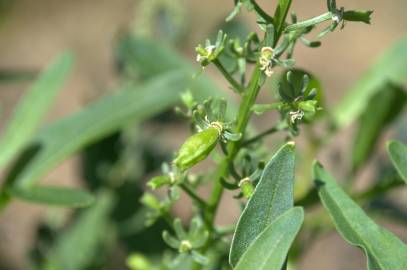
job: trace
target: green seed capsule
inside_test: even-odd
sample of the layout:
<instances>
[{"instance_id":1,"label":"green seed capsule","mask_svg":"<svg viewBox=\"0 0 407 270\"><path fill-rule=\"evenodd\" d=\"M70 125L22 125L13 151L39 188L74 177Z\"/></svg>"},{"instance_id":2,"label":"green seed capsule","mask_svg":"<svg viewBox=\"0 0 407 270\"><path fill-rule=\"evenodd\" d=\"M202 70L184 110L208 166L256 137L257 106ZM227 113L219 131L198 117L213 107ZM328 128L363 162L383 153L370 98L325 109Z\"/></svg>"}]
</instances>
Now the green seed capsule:
<instances>
[{"instance_id":1,"label":"green seed capsule","mask_svg":"<svg viewBox=\"0 0 407 270\"><path fill-rule=\"evenodd\" d=\"M222 129L222 125L216 122L211 124L211 127L208 128L188 138L185 142L181 147L177 157L174 161L174 163L182 172L190 168L199 162L205 159L215 147L220 137Z\"/></svg>"},{"instance_id":2,"label":"green seed capsule","mask_svg":"<svg viewBox=\"0 0 407 270\"><path fill-rule=\"evenodd\" d=\"M247 197L247 199L251 197L254 191L254 187L249 178L245 178L240 181L239 186L240 187L243 194L246 199Z\"/></svg>"}]
</instances>

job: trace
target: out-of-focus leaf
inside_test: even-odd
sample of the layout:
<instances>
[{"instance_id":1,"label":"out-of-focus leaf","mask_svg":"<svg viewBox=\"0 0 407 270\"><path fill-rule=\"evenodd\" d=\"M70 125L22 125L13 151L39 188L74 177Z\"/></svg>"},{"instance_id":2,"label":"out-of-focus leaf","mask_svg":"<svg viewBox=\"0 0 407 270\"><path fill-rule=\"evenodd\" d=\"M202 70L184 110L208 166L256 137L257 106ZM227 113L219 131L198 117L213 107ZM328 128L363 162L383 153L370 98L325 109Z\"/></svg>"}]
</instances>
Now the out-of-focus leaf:
<instances>
[{"instance_id":1,"label":"out-of-focus leaf","mask_svg":"<svg viewBox=\"0 0 407 270\"><path fill-rule=\"evenodd\" d=\"M338 186L333 178L324 170L320 164L316 163L314 166L314 176L315 182L319 190L319 196L324 206L329 213L338 232L347 242L363 249L367 257L368 268L372 270L380 269L383 270L400 270L407 269L407 247L403 242L390 232L377 224L367 216L363 210Z\"/></svg>"},{"instance_id":2,"label":"out-of-focus leaf","mask_svg":"<svg viewBox=\"0 0 407 270\"><path fill-rule=\"evenodd\" d=\"M163 75L156 78L150 82L137 88L124 90L102 98L79 112L47 126L40 130L32 142L33 145L38 145L39 149L27 160L18 165L19 167L17 175L10 175L15 179L9 179L9 182L13 182L19 188L30 188L47 171L58 164L69 156L86 146L106 136L111 134L131 122L139 122L143 120L167 109L179 100L179 93L185 89L188 81L183 73L177 72Z\"/></svg>"},{"instance_id":3,"label":"out-of-focus leaf","mask_svg":"<svg viewBox=\"0 0 407 270\"><path fill-rule=\"evenodd\" d=\"M114 203L113 195L109 193L101 193L97 198L96 203L89 208L83 210L75 221L58 239L50 255L53 265L55 265L56 269L73 270L84 269L97 254L94 253L99 250L97 246L106 242L108 238L113 236L109 226L109 216Z\"/></svg>"},{"instance_id":4,"label":"out-of-focus leaf","mask_svg":"<svg viewBox=\"0 0 407 270\"><path fill-rule=\"evenodd\" d=\"M140 37L130 36L132 35L123 35L119 41L117 51L117 58L120 64L129 70L134 71L139 75L146 79L151 78L170 71L179 70L188 71L192 76L194 69L187 59L185 58L173 49L159 42Z\"/></svg>"},{"instance_id":5,"label":"out-of-focus leaf","mask_svg":"<svg viewBox=\"0 0 407 270\"><path fill-rule=\"evenodd\" d=\"M304 216L304 210L300 207L294 207L281 215L270 224L265 229L253 242L247 249L237 264L235 270L242 270L255 269L258 270L281 270L286 259L288 251L303 222Z\"/></svg>"},{"instance_id":6,"label":"out-of-focus leaf","mask_svg":"<svg viewBox=\"0 0 407 270\"><path fill-rule=\"evenodd\" d=\"M185 83L190 90L194 98L198 100L202 100L208 98L208 96L226 96L207 75L203 74L195 76L195 75L200 69L200 67L196 67L191 64L190 60L182 56L175 50L156 41L134 36L126 35L121 38L117 52L119 62L123 64L125 68L134 72L135 72L143 78L148 79L170 72L177 70L186 74L185 80L188 80ZM191 77L196 77L192 80L190 80ZM232 107L233 103L228 106Z\"/></svg>"},{"instance_id":7,"label":"out-of-focus leaf","mask_svg":"<svg viewBox=\"0 0 407 270\"><path fill-rule=\"evenodd\" d=\"M61 55L42 73L40 77L22 99L17 106L14 112L0 143L0 169L8 162L22 149L31 138L39 122L47 111L56 95L61 88L71 68L73 57L69 52Z\"/></svg>"},{"instance_id":8,"label":"out-of-focus leaf","mask_svg":"<svg viewBox=\"0 0 407 270\"><path fill-rule=\"evenodd\" d=\"M394 166L403 180L407 183L407 146L398 142L394 141L390 141L392 142L388 142L387 147L388 152Z\"/></svg>"},{"instance_id":9,"label":"out-of-focus leaf","mask_svg":"<svg viewBox=\"0 0 407 270\"><path fill-rule=\"evenodd\" d=\"M4 70L0 70L0 83L13 83L25 81L33 80L37 74L36 72L32 71L24 71Z\"/></svg>"},{"instance_id":10,"label":"out-of-focus leaf","mask_svg":"<svg viewBox=\"0 0 407 270\"><path fill-rule=\"evenodd\" d=\"M46 186L36 186L29 189L11 189L11 195L20 199L32 202L50 205L50 206L73 207L84 207L90 205L94 200L93 195L83 190L79 189L65 188Z\"/></svg>"},{"instance_id":11,"label":"out-of-focus leaf","mask_svg":"<svg viewBox=\"0 0 407 270\"><path fill-rule=\"evenodd\" d=\"M396 85L407 86L407 38L403 38L391 48L364 74L362 78L355 83L348 91L348 93L335 109L332 115L333 115L336 126L340 128L345 126L356 120L365 109L370 102L370 98L383 89L382 87L389 82Z\"/></svg>"},{"instance_id":12,"label":"out-of-focus leaf","mask_svg":"<svg viewBox=\"0 0 407 270\"><path fill-rule=\"evenodd\" d=\"M293 207L293 189L294 181L295 151L294 142L290 142L285 145L274 155L266 166L259 182L252 196L249 200L239 220L232 242L229 260L232 266L235 266L241 257L258 235L271 223L280 215L289 209Z\"/></svg>"},{"instance_id":13,"label":"out-of-focus leaf","mask_svg":"<svg viewBox=\"0 0 407 270\"><path fill-rule=\"evenodd\" d=\"M362 114L360 118L360 123L357 131L352 150L352 166L355 171L368 159L374 148L378 139L386 126L389 124L399 115L403 108L407 99L407 94L400 88L392 85L388 85L370 99L369 104L366 109Z\"/></svg>"}]
</instances>

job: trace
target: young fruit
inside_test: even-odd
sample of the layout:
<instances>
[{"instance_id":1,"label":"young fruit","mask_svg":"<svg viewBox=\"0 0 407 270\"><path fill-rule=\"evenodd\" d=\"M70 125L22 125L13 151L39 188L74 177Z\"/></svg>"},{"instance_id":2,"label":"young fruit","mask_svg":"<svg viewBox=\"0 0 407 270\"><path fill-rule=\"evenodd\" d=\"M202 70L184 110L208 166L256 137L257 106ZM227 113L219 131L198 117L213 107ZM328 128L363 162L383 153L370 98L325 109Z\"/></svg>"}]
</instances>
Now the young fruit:
<instances>
[{"instance_id":1,"label":"young fruit","mask_svg":"<svg viewBox=\"0 0 407 270\"><path fill-rule=\"evenodd\" d=\"M179 151L178 155L174 161L174 163L181 171L185 171L206 158L215 147L221 135L223 129L222 124L218 122L213 122L210 127L188 138L181 147Z\"/></svg>"}]
</instances>

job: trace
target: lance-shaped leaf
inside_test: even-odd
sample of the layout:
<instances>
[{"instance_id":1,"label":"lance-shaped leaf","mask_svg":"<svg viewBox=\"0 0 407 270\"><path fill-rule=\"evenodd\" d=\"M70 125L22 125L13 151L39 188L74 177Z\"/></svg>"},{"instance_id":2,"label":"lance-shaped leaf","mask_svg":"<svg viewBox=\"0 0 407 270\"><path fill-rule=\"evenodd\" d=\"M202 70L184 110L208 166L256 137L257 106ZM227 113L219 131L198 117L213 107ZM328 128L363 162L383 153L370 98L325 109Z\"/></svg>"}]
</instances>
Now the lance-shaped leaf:
<instances>
[{"instance_id":1,"label":"lance-shaped leaf","mask_svg":"<svg viewBox=\"0 0 407 270\"><path fill-rule=\"evenodd\" d=\"M283 31L285 26L285 21L292 2L292 0L279 0L279 1L274 17L274 25L276 29L277 37L279 37Z\"/></svg>"},{"instance_id":2,"label":"lance-shaped leaf","mask_svg":"<svg viewBox=\"0 0 407 270\"><path fill-rule=\"evenodd\" d=\"M320 164L316 163L314 166L314 179L319 191L319 196L324 206L329 213L337 230L342 237L348 242L363 249L367 257L368 268L372 270L380 269L383 270L400 270L407 269L407 247L403 242L390 232L377 224L367 216L365 212L336 184L335 180L324 170Z\"/></svg>"},{"instance_id":3,"label":"lance-shaped leaf","mask_svg":"<svg viewBox=\"0 0 407 270\"><path fill-rule=\"evenodd\" d=\"M238 222L236 230L232 242L229 260L232 266L235 266L243 254L258 235L280 215L289 209L293 207L293 190L295 162L295 148L293 142L289 142L279 149L266 166L252 196L249 200Z\"/></svg>"},{"instance_id":4,"label":"lance-shaped leaf","mask_svg":"<svg viewBox=\"0 0 407 270\"><path fill-rule=\"evenodd\" d=\"M84 207L90 205L94 200L93 195L84 190L78 189L47 186L37 186L27 189L11 189L11 195L26 201L37 203L46 204L50 206L67 207Z\"/></svg>"},{"instance_id":5,"label":"lance-shaped leaf","mask_svg":"<svg viewBox=\"0 0 407 270\"><path fill-rule=\"evenodd\" d=\"M270 224L266 228L253 242L242 256L236 266L235 270L245 270L249 269L264 270L281 270L285 261L290 247L301 227L304 217L304 210L300 207L296 207L287 211Z\"/></svg>"},{"instance_id":6,"label":"lance-shaped leaf","mask_svg":"<svg viewBox=\"0 0 407 270\"><path fill-rule=\"evenodd\" d=\"M90 207L82 210L75 220L58 238L49 255L52 260L52 269L60 269L71 270L86 269L89 265L90 261L101 254L97 254L99 246L108 244L114 234L109 219L115 200L112 194L106 191L98 194L96 203Z\"/></svg>"},{"instance_id":7,"label":"lance-shaped leaf","mask_svg":"<svg viewBox=\"0 0 407 270\"><path fill-rule=\"evenodd\" d=\"M394 85L388 84L384 88L372 97L369 102L369 105L362 114L360 118L360 122L353 145L352 152L353 170L356 171L369 157L373 151L378 140L387 125L391 124L403 110L405 103L407 99L407 95L404 90Z\"/></svg>"},{"instance_id":8,"label":"lance-shaped leaf","mask_svg":"<svg viewBox=\"0 0 407 270\"><path fill-rule=\"evenodd\" d=\"M37 73L36 71L28 70L0 70L0 84L19 83L19 82L30 81L36 78Z\"/></svg>"},{"instance_id":9,"label":"lance-shaped leaf","mask_svg":"<svg viewBox=\"0 0 407 270\"><path fill-rule=\"evenodd\" d=\"M59 56L41 75L35 82L29 91L26 93L18 104L10 120L7 128L0 142L0 167L2 167L14 157L25 145L31 138L42 118L48 110L54 98L63 85L72 65L73 57L70 53L66 53Z\"/></svg>"},{"instance_id":10,"label":"lance-shaped leaf","mask_svg":"<svg viewBox=\"0 0 407 270\"><path fill-rule=\"evenodd\" d=\"M407 86L407 38L403 38L391 48L363 75L361 79L356 82L348 91L349 92L335 109L332 115L336 124L339 128L347 125L354 121L363 112L370 102L370 98L383 89L382 87L389 82L396 85L403 86Z\"/></svg>"},{"instance_id":11,"label":"lance-shaped leaf","mask_svg":"<svg viewBox=\"0 0 407 270\"><path fill-rule=\"evenodd\" d=\"M394 166L403 180L407 183L407 146L401 143L394 141L390 141L392 142L388 142L387 147L388 152L392 162Z\"/></svg>"},{"instance_id":12,"label":"lance-shaped leaf","mask_svg":"<svg viewBox=\"0 0 407 270\"><path fill-rule=\"evenodd\" d=\"M79 112L47 126L40 130L35 137L32 143L34 150L28 155L23 155L17 163L8 178L8 183L12 183L19 188L31 188L39 179L46 172L74 153L93 142L118 130L131 122L139 122L160 112L168 108L178 101L180 92L185 89L188 83L186 76L183 72L172 72L158 77L150 82L135 89L127 89L102 98Z\"/></svg>"}]
</instances>

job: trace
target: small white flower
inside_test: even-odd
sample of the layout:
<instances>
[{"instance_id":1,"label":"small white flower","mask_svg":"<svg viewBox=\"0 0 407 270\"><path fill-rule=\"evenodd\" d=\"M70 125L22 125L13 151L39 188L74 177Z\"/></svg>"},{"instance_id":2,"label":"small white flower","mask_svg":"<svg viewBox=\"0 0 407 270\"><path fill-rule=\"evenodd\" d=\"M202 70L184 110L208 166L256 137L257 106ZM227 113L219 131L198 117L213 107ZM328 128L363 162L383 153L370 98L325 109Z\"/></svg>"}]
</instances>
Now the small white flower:
<instances>
[{"instance_id":1,"label":"small white flower","mask_svg":"<svg viewBox=\"0 0 407 270\"><path fill-rule=\"evenodd\" d=\"M260 66L260 70L264 71L265 75L269 77L274 73L272 69L272 61L274 57L274 52L273 48L269 47L263 47L261 51L261 55L259 59Z\"/></svg>"},{"instance_id":2,"label":"small white flower","mask_svg":"<svg viewBox=\"0 0 407 270\"><path fill-rule=\"evenodd\" d=\"M208 56L209 56L215 51L216 47L215 45L210 45L208 46L204 49L208 52Z\"/></svg>"},{"instance_id":3,"label":"small white flower","mask_svg":"<svg viewBox=\"0 0 407 270\"><path fill-rule=\"evenodd\" d=\"M299 110L295 111L289 112L291 122L294 123L295 123L296 120L301 120L304 116L304 112L302 110Z\"/></svg>"},{"instance_id":4,"label":"small white flower","mask_svg":"<svg viewBox=\"0 0 407 270\"><path fill-rule=\"evenodd\" d=\"M216 46L214 45L210 45L206 47L205 48L205 54L202 54L198 53L196 59L197 62L201 62L209 59L215 51L216 50Z\"/></svg>"},{"instance_id":5,"label":"small white flower","mask_svg":"<svg viewBox=\"0 0 407 270\"><path fill-rule=\"evenodd\" d=\"M343 13L341 12L337 12L333 14L331 19L333 19L331 20L337 23L340 23L342 21L343 17Z\"/></svg>"}]
</instances>

